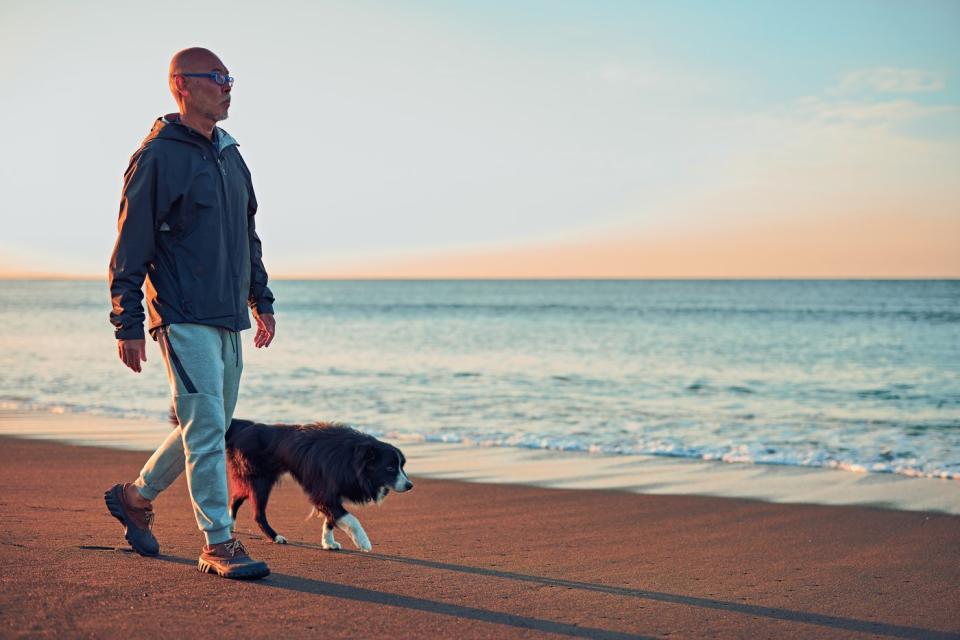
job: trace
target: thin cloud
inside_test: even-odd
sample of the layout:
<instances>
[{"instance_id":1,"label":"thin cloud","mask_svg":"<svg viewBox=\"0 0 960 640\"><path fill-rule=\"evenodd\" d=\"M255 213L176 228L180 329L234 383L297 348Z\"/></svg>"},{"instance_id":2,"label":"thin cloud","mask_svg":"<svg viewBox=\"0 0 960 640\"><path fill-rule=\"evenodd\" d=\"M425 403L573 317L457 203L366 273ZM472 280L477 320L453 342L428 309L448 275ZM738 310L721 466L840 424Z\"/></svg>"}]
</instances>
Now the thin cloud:
<instances>
[{"instance_id":1,"label":"thin cloud","mask_svg":"<svg viewBox=\"0 0 960 640\"><path fill-rule=\"evenodd\" d=\"M800 100L797 107L797 114L828 122L873 125L884 125L898 123L942 114L958 112L958 107L951 105L923 105L908 99L903 99L888 101L858 101L850 100L838 101L826 100L813 96L809 96Z\"/></svg>"},{"instance_id":2,"label":"thin cloud","mask_svg":"<svg viewBox=\"0 0 960 640\"><path fill-rule=\"evenodd\" d=\"M725 90L728 86L728 80L716 74L695 73L685 69L666 66L659 62L655 68L611 61L601 66L587 70L582 76L589 81L594 81L606 86L624 89L658 90L671 95L681 96L700 95Z\"/></svg>"},{"instance_id":3,"label":"thin cloud","mask_svg":"<svg viewBox=\"0 0 960 640\"><path fill-rule=\"evenodd\" d=\"M891 67L878 67L850 72L840 79L835 91L841 93L847 93L861 91L869 91L881 93L923 93L940 91L945 88L945 83L941 75L927 70Z\"/></svg>"}]
</instances>

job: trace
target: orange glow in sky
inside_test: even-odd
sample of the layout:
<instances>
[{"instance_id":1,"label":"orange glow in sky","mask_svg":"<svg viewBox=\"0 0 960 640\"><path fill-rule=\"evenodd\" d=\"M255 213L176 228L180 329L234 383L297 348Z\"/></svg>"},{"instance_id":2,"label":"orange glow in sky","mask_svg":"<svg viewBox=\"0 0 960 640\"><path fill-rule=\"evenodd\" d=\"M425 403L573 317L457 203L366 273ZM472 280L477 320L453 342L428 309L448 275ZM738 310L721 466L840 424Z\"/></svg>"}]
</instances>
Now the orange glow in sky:
<instances>
[{"instance_id":1,"label":"orange glow in sky","mask_svg":"<svg viewBox=\"0 0 960 640\"><path fill-rule=\"evenodd\" d=\"M550 245L533 245L505 250L469 251L388 262L325 274L336 277L404 278L831 278L840 275L852 278L960 278L960 219L955 216L926 216L864 215L823 220L797 219L785 221L768 221L761 219L720 228L601 238Z\"/></svg>"}]
</instances>

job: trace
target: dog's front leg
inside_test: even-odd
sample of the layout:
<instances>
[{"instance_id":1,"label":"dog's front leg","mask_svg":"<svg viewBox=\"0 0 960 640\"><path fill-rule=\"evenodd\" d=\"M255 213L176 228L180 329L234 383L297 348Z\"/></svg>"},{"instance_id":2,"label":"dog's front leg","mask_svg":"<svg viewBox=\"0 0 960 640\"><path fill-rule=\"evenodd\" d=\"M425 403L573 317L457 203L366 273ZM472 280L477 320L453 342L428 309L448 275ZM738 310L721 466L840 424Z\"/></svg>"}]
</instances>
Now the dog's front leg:
<instances>
[{"instance_id":1,"label":"dog's front leg","mask_svg":"<svg viewBox=\"0 0 960 640\"><path fill-rule=\"evenodd\" d=\"M358 549L365 552L371 551L372 546L368 537L357 518L349 513L347 513L336 520L336 527L347 533Z\"/></svg>"}]
</instances>

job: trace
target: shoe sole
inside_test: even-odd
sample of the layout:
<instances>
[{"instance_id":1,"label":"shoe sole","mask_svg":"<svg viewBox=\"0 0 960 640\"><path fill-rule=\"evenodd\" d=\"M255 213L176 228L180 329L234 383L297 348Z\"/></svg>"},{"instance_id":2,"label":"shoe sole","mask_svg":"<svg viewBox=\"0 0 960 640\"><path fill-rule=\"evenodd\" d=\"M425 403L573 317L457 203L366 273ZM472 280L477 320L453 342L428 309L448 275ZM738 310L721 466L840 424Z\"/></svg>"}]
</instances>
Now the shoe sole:
<instances>
[{"instance_id":1,"label":"shoe sole","mask_svg":"<svg viewBox=\"0 0 960 640\"><path fill-rule=\"evenodd\" d=\"M197 569L202 573L215 574L225 578L241 580L254 580L263 578L271 574L269 569L264 563L259 563L246 567L229 570L224 570L212 563L199 558Z\"/></svg>"},{"instance_id":2,"label":"shoe sole","mask_svg":"<svg viewBox=\"0 0 960 640\"><path fill-rule=\"evenodd\" d=\"M159 549L156 553L139 547L137 543L132 539L129 533L131 528L125 511L123 508L120 497L116 495L117 487L112 487L104 493L104 501L110 514L123 524L125 528L124 533L125 539L138 554L148 557L154 557L159 555ZM122 492L122 484L120 489Z\"/></svg>"}]
</instances>

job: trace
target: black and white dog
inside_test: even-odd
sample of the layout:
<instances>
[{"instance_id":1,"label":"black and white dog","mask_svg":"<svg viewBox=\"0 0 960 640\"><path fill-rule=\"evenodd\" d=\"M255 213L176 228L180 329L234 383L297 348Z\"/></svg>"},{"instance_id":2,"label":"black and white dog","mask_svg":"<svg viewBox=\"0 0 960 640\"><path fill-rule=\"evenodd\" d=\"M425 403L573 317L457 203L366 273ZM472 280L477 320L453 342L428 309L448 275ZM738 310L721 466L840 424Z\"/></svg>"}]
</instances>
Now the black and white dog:
<instances>
[{"instance_id":1,"label":"black and white dog","mask_svg":"<svg viewBox=\"0 0 960 640\"><path fill-rule=\"evenodd\" d=\"M390 491L407 492L414 486L404 473L405 456L398 448L343 425L328 423L301 425L267 425L234 418L226 433L226 441L231 515L235 520L238 509L247 498L252 499L255 510L255 521L266 536L276 543L286 543L286 539L272 528L266 519L266 506L272 489L283 473L288 472L302 486L323 522L322 548L334 550L341 548L334 538L334 528L344 530L359 550L370 551L372 547L369 538L357 519L344 508L343 501L361 504L372 502L379 504Z\"/></svg>"}]
</instances>

